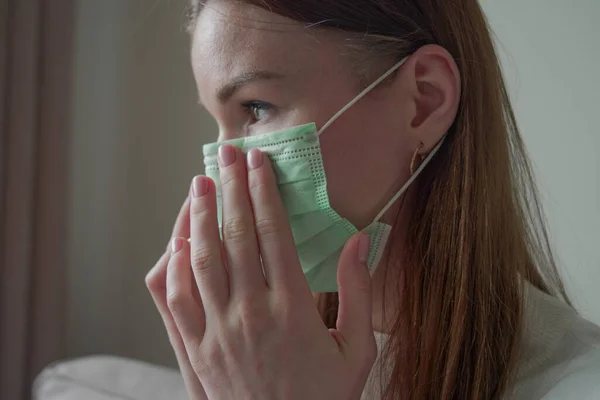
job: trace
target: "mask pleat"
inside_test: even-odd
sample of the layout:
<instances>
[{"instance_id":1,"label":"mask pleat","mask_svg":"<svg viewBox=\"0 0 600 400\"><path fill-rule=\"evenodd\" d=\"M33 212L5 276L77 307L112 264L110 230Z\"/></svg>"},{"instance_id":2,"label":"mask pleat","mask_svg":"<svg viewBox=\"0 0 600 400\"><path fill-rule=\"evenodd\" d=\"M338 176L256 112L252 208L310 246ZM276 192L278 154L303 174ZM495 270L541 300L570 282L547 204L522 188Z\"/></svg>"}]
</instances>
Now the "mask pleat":
<instances>
[{"instance_id":1,"label":"mask pleat","mask_svg":"<svg viewBox=\"0 0 600 400\"><path fill-rule=\"evenodd\" d=\"M231 144L240 148L245 152L253 148L258 148L269 157L275 174L279 192L287 214L301 266L312 291L319 292L337 292L337 268L341 252L350 237L358 231L349 221L341 217L330 205L325 172L320 149L318 135L315 124L309 124L265 135L246 137L225 142L204 145L204 160L206 175L215 181L217 190L218 222L222 227L222 200L217 157L218 148L224 144ZM368 264L376 264L381 255L389 230L387 224L375 223L364 230L371 236L372 244Z\"/></svg>"},{"instance_id":2,"label":"mask pleat","mask_svg":"<svg viewBox=\"0 0 600 400\"><path fill-rule=\"evenodd\" d=\"M344 221L340 220L334 225L315 235L310 239L297 246L298 253L303 269L308 271L324 261L334 252L337 251L344 246L350 236L357 232L352 230Z\"/></svg>"}]
</instances>

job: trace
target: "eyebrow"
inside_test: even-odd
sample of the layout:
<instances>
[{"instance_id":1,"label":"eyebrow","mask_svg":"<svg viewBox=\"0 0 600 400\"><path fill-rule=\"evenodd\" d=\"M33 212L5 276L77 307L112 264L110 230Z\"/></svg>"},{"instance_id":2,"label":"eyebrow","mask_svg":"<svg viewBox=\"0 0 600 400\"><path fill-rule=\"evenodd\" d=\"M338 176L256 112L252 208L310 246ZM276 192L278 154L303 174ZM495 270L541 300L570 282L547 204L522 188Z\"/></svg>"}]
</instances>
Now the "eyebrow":
<instances>
[{"instance_id":1,"label":"eyebrow","mask_svg":"<svg viewBox=\"0 0 600 400\"><path fill-rule=\"evenodd\" d=\"M253 71L242 74L236 77L217 91L217 99L222 103L226 102L240 89L244 86L250 83L263 80L283 79L284 75L269 71L258 71Z\"/></svg>"}]
</instances>

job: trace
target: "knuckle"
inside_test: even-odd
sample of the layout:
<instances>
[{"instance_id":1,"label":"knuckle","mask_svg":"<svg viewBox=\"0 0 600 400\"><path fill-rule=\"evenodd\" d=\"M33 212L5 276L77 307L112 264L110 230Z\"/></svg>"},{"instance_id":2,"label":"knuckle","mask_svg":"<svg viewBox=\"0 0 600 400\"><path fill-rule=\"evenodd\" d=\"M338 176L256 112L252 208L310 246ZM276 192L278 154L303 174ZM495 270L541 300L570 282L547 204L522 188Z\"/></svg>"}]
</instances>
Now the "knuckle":
<instances>
[{"instance_id":1,"label":"knuckle","mask_svg":"<svg viewBox=\"0 0 600 400\"><path fill-rule=\"evenodd\" d=\"M145 277L145 284L149 291L152 292L156 290L157 283L156 274L151 270Z\"/></svg>"},{"instance_id":2,"label":"knuckle","mask_svg":"<svg viewBox=\"0 0 600 400\"><path fill-rule=\"evenodd\" d=\"M160 292L165 290L166 286L166 269L168 258L165 262L161 259L145 276L145 284L148 289L151 293L155 293Z\"/></svg>"},{"instance_id":3,"label":"knuckle","mask_svg":"<svg viewBox=\"0 0 600 400\"><path fill-rule=\"evenodd\" d=\"M207 215L209 211L207 208L206 204L206 200L203 198L196 198L191 201L190 206L190 213L191 217L198 219L203 217Z\"/></svg>"},{"instance_id":4,"label":"knuckle","mask_svg":"<svg viewBox=\"0 0 600 400\"><path fill-rule=\"evenodd\" d=\"M253 337L260 334L260 332L268 326L273 326L270 324L266 323L266 320L264 311L265 307L262 303L255 300L250 299L239 301L237 307L237 321L238 329L246 335Z\"/></svg>"},{"instance_id":5,"label":"knuckle","mask_svg":"<svg viewBox=\"0 0 600 400\"><path fill-rule=\"evenodd\" d=\"M239 216L238 217L234 217L224 221L223 224L223 240L231 242L239 242L246 239L252 232L252 228L247 218Z\"/></svg>"},{"instance_id":6,"label":"knuckle","mask_svg":"<svg viewBox=\"0 0 600 400\"><path fill-rule=\"evenodd\" d=\"M265 180L258 177L254 176L250 179L249 180L248 185L250 193L253 197L261 197L262 193L266 190L267 184L267 182L263 181Z\"/></svg>"},{"instance_id":7,"label":"knuckle","mask_svg":"<svg viewBox=\"0 0 600 400\"><path fill-rule=\"evenodd\" d=\"M207 247L197 247L192 250L191 254L192 264L195 270L200 271L205 271L209 269L215 265L217 258L215 251Z\"/></svg>"},{"instance_id":8,"label":"knuckle","mask_svg":"<svg viewBox=\"0 0 600 400\"><path fill-rule=\"evenodd\" d=\"M277 319L279 324L281 328L287 331L293 331L294 327L298 326L298 322L302 323L303 321L298 319L298 314L292 311L292 307L283 307L278 310L277 315Z\"/></svg>"},{"instance_id":9,"label":"knuckle","mask_svg":"<svg viewBox=\"0 0 600 400\"><path fill-rule=\"evenodd\" d=\"M147 275L145 281L145 283L149 293L153 296L158 295L165 292L166 288L166 281L159 281L156 276L153 276Z\"/></svg>"},{"instance_id":10,"label":"knuckle","mask_svg":"<svg viewBox=\"0 0 600 400\"><path fill-rule=\"evenodd\" d=\"M272 307L275 311L277 318L282 326L293 326L298 319L298 309L294 306L296 302L292 299L287 296L279 296L277 300Z\"/></svg>"},{"instance_id":11,"label":"knuckle","mask_svg":"<svg viewBox=\"0 0 600 400\"><path fill-rule=\"evenodd\" d=\"M279 223L276 218L268 217L262 217L264 218L257 219L255 224L257 233L260 236L266 237L276 235L280 233L281 231Z\"/></svg>"},{"instance_id":12,"label":"knuckle","mask_svg":"<svg viewBox=\"0 0 600 400\"><path fill-rule=\"evenodd\" d=\"M229 190L234 189L239 182L242 173L235 168L232 169L221 169L220 179L221 183L222 190Z\"/></svg>"},{"instance_id":13,"label":"knuckle","mask_svg":"<svg viewBox=\"0 0 600 400\"><path fill-rule=\"evenodd\" d=\"M191 367L198 376L206 376L218 366L222 364L223 353L219 344L215 341L210 341L208 344L205 340L195 353L194 355L190 357Z\"/></svg>"},{"instance_id":14,"label":"knuckle","mask_svg":"<svg viewBox=\"0 0 600 400\"><path fill-rule=\"evenodd\" d=\"M191 355L190 358L190 363L193 370L198 376L206 376L211 369L211 365L215 365L204 357L197 355Z\"/></svg>"},{"instance_id":15,"label":"knuckle","mask_svg":"<svg viewBox=\"0 0 600 400\"><path fill-rule=\"evenodd\" d=\"M174 316L179 315L181 312L183 307L186 300L180 293L176 292L172 292L167 294L166 300L168 308Z\"/></svg>"}]
</instances>

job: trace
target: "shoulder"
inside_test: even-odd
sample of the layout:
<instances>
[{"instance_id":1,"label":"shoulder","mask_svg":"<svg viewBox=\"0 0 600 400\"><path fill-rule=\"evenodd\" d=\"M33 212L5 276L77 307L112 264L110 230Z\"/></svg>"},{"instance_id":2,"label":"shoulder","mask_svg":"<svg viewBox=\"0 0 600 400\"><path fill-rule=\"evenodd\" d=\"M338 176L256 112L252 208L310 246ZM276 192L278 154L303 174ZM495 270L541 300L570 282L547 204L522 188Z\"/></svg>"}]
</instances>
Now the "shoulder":
<instances>
[{"instance_id":1,"label":"shoulder","mask_svg":"<svg viewBox=\"0 0 600 400\"><path fill-rule=\"evenodd\" d=\"M547 399L554 400L572 398L579 399L600 400L600 328L582 317L572 308L555 298L530 287L527 294L521 357L518 376L511 399L517 400L526 399Z\"/></svg>"},{"instance_id":2,"label":"shoulder","mask_svg":"<svg viewBox=\"0 0 600 400\"><path fill-rule=\"evenodd\" d=\"M600 400L600 348L595 348L589 350L572 361L565 371L566 373L550 390L544 398L546 400L572 399L589 400Z\"/></svg>"},{"instance_id":3,"label":"shoulder","mask_svg":"<svg viewBox=\"0 0 600 400\"><path fill-rule=\"evenodd\" d=\"M554 343L557 347L546 348L543 356L539 354L535 357L537 362L533 365L528 363L529 368L520 375L515 383L514 390L508 398L512 400L530 400L534 399L555 400L571 399L586 400L600 400L600 344L590 343L575 335L567 334L560 343ZM596 330L600 333L600 328L591 325L589 328Z\"/></svg>"}]
</instances>

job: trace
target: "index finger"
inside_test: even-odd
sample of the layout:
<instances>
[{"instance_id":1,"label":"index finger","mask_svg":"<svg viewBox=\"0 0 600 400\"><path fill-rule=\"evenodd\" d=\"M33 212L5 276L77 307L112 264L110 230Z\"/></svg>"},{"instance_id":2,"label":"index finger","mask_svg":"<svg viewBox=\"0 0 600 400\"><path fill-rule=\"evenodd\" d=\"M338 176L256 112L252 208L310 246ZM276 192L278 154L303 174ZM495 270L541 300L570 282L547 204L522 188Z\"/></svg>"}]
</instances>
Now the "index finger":
<instances>
[{"instance_id":1,"label":"index finger","mask_svg":"<svg viewBox=\"0 0 600 400\"><path fill-rule=\"evenodd\" d=\"M252 149L248 154L249 174L248 183L255 223L255 227L260 249L264 270L268 285L275 288L279 288L296 293L303 293L308 299L310 295L310 290L301 268L288 218L276 184L276 177L268 157L257 149Z\"/></svg>"}]
</instances>

